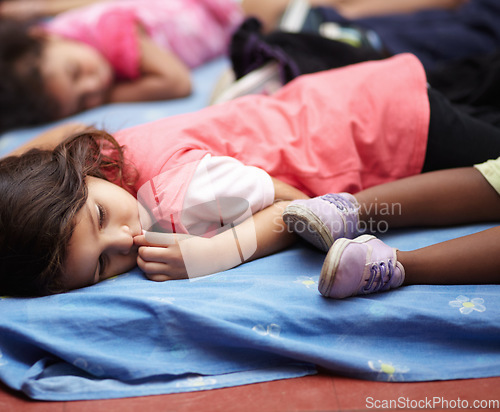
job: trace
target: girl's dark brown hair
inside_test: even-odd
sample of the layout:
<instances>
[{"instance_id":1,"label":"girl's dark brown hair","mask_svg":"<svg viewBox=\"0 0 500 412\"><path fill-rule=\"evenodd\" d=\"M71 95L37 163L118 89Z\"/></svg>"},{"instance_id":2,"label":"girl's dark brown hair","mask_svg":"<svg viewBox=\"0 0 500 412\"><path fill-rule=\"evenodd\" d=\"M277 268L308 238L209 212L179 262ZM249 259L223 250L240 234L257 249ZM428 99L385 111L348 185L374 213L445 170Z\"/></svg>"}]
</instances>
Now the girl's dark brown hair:
<instances>
[{"instance_id":1,"label":"girl's dark brown hair","mask_svg":"<svg viewBox=\"0 0 500 412\"><path fill-rule=\"evenodd\" d=\"M127 180L124 175L125 166L122 149L111 135L101 131L90 130L71 136L61 143L53 150L45 150L33 149L20 156L11 156L0 161L0 295L19 296L39 296L63 292L61 285L61 275L66 256L66 250L74 229L75 216L87 201L87 188L85 182L87 176L99 177L124 186Z\"/></svg>"},{"instance_id":2,"label":"girl's dark brown hair","mask_svg":"<svg viewBox=\"0 0 500 412\"><path fill-rule=\"evenodd\" d=\"M42 37L31 35L31 25L16 20L0 19L0 134L12 128L30 126L56 119L59 109L57 102L46 90L43 80L40 67L44 44Z\"/></svg>"}]
</instances>

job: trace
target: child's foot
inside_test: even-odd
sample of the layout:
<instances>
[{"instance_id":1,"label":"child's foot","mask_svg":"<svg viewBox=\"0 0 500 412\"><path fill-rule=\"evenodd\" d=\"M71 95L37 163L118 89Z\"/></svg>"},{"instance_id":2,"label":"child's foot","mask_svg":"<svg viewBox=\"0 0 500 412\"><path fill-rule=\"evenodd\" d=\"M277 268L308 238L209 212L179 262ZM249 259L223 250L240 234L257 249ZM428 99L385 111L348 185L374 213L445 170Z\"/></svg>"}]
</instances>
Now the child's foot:
<instances>
[{"instance_id":1,"label":"child's foot","mask_svg":"<svg viewBox=\"0 0 500 412\"><path fill-rule=\"evenodd\" d=\"M326 256L322 269L318 287L321 294L327 297L338 298L343 298L356 295L368 294L396 288L404 284L405 272L401 263L397 261L396 250L371 235L363 235L353 240L345 239L340 239L336 241Z\"/></svg>"},{"instance_id":2,"label":"child's foot","mask_svg":"<svg viewBox=\"0 0 500 412\"><path fill-rule=\"evenodd\" d=\"M288 228L323 251L327 252L330 248L336 239L345 237L349 238L353 238L359 235L359 205L354 196L347 193L341 193L337 194L329 194L310 199L302 199L293 201L286 208L283 214L283 219Z\"/></svg>"}]
</instances>

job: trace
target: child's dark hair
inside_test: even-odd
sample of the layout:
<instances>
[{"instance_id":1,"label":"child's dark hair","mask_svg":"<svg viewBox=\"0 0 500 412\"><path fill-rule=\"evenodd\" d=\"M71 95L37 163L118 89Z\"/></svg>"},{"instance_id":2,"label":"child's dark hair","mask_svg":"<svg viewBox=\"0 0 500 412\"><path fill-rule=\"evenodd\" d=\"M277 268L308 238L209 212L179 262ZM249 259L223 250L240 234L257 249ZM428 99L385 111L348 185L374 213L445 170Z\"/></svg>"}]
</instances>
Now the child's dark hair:
<instances>
[{"instance_id":1,"label":"child's dark hair","mask_svg":"<svg viewBox=\"0 0 500 412\"><path fill-rule=\"evenodd\" d=\"M45 150L33 149L20 156L11 156L0 161L0 295L19 296L40 296L62 292L61 279L68 243L73 233L75 216L87 200L86 176L100 177L123 185L124 162L122 149L113 137L104 132L93 130L69 137L53 150ZM104 148L106 155L101 152Z\"/></svg>"},{"instance_id":2,"label":"child's dark hair","mask_svg":"<svg viewBox=\"0 0 500 412\"><path fill-rule=\"evenodd\" d=\"M56 101L46 92L40 70L40 65L43 49L43 40L39 37L30 35L30 28L26 23L5 19L0 19L0 134L15 127L25 127L42 123L56 119L58 108Z\"/></svg>"}]
</instances>

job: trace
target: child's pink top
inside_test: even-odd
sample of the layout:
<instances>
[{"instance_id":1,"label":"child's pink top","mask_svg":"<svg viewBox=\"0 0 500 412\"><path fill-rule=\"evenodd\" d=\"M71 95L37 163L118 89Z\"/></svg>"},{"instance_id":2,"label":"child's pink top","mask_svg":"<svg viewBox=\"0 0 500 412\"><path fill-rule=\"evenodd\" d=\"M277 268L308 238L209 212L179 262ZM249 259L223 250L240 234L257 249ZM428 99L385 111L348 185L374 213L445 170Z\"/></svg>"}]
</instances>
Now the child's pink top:
<instances>
[{"instance_id":1,"label":"child's pink top","mask_svg":"<svg viewBox=\"0 0 500 412\"><path fill-rule=\"evenodd\" d=\"M242 20L242 13L236 0L111 0L60 14L46 24L46 30L70 39L80 41L93 46L105 56L114 68L118 78L133 79L139 76L140 57L137 36L137 25L141 25L157 44L175 54L187 65L192 68L226 52L231 34Z\"/></svg>"},{"instance_id":2,"label":"child's pink top","mask_svg":"<svg viewBox=\"0 0 500 412\"><path fill-rule=\"evenodd\" d=\"M155 182L157 201L171 210L181 210L187 188L200 159L207 154L233 157L245 164L261 168L271 176L290 184L312 196L332 192L346 191L354 193L364 188L420 173L425 155L430 114L425 74L421 64L414 55L404 54L382 61L370 62L299 77L272 96L248 96L196 112L167 118L121 131L115 134L116 139L127 147L127 156L136 166L140 175L136 189L160 175L162 182Z\"/></svg>"}]
</instances>

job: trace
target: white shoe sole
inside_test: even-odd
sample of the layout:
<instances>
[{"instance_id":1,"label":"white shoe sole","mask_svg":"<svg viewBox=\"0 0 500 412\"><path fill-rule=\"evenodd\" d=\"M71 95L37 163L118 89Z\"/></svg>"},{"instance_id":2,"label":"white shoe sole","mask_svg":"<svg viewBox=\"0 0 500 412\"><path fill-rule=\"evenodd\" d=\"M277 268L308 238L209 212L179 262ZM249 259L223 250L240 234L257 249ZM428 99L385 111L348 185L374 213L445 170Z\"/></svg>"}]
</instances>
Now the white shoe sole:
<instances>
[{"instance_id":1,"label":"white shoe sole","mask_svg":"<svg viewBox=\"0 0 500 412\"><path fill-rule=\"evenodd\" d=\"M339 238L330 249L325 259L321 272L318 287L319 292L326 297L332 297L330 294L341 258L347 246L352 243L365 243L370 240L376 238L371 235L362 235L355 239Z\"/></svg>"},{"instance_id":2,"label":"white shoe sole","mask_svg":"<svg viewBox=\"0 0 500 412\"><path fill-rule=\"evenodd\" d=\"M217 97L214 98L212 104L220 104L235 99L235 98L251 94L262 94L269 95L275 92L282 87L278 63L272 61L255 70L252 71L239 79L230 86Z\"/></svg>"},{"instance_id":3,"label":"white shoe sole","mask_svg":"<svg viewBox=\"0 0 500 412\"><path fill-rule=\"evenodd\" d=\"M283 219L288 228L301 237L319 249L327 253L334 241L329 229L324 224L321 219L307 208L299 204L293 204L288 206L283 214Z\"/></svg>"}]
</instances>

